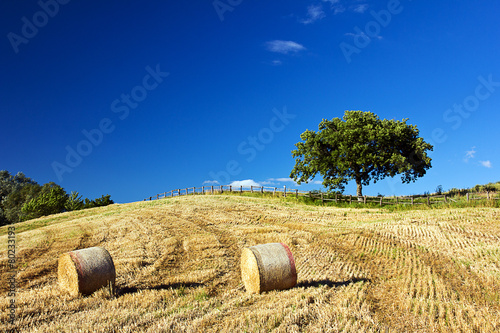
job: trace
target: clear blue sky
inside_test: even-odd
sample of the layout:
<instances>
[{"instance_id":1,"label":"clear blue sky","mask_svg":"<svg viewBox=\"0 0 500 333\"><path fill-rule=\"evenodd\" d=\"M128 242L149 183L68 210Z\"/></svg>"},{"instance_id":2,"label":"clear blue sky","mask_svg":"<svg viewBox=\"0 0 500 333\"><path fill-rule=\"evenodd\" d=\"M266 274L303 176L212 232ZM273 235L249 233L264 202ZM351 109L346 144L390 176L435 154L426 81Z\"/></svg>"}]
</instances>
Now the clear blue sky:
<instances>
[{"instance_id":1,"label":"clear blue sky","mask_svg":"<svg viewBox=\"0 0 500 333\"><path fill-rule=\"evenodd\" d=\"M42 184L53 181L90 199L107 193L117 202L132 202L171 189L220 182L252 181L260 185L296 187L287 179L294 164L291 152L305 129L316 130L320 120L342 116L345 110L373 111L381 118L408 119L419 127L421 136L434 145L432 167L424 177L409 185L402 185L398 176L364 188L365 195L433 192L438 184L445 188L466 187L499 180L500 66L500 3L494 0L474 1L412 1L336 0L255 2L246 0L194 1L95 1L43 0L38 1L4 1L0 3L1 56L0 97L0 168L15 173L22 171ZM315 183L298 187L304 189L320 189ZM345 193L356 193L352 183Z\"/></svg>"}]
</instances>

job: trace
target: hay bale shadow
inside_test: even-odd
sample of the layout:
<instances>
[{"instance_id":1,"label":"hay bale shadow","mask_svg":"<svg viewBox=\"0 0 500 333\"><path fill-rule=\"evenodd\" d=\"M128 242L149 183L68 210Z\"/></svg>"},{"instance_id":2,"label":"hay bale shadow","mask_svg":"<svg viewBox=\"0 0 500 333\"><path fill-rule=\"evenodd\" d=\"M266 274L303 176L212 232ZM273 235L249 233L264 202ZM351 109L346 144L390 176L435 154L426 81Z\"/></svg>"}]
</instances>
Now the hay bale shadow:
<instances>
[{"instance_id":1,"label":"hay bale shadow","mask_svg":"<svg viewBox=\"0 0 500 333\"><path fill-rule=\"evenodd\" d=\"M127 294L131 294L139 292L143 290L162 290L173 289L190 288L194 288L202 286L204 286L204 284L200 283L174 283L170 284L163 284L155 286L149 287L127 287L117 288L116 294L116 298Z\"/></svg>"},{"instance_id":2,"label":"hay bale shadow","mask_svg":"<svg viewBox=\"0 0 500 333\"><path fill-rule=\"evenodd\" d=\"M359 282L371 282L371 280L366 278L354 278L344 281L332 281L328 279L325 279L317 281L309 281L301 282L296 285L296 287L306 287L304 288L312 287L316 287L327 286L332 288L345 286Z\"/></svg>"}]
</instances>

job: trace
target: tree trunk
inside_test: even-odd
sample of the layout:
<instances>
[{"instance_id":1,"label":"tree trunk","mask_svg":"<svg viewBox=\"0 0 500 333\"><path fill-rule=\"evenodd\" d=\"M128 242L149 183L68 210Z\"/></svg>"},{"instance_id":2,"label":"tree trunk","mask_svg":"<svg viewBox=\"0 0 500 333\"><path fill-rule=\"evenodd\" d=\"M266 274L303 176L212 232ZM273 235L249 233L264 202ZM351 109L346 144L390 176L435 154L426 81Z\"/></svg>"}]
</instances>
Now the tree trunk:
<instances>
[{"instance_id":1,"label":"tree trunk","mask_svg":"<svg viewBox=\"0 0 500 333\"><path fill-rule=\"evenodd\" d=\"M362 185L361 180L362 179L358 178L356 179L357 191L358 202L362 202L363 200L362 189Z\"/></svg>"}]
</instances>

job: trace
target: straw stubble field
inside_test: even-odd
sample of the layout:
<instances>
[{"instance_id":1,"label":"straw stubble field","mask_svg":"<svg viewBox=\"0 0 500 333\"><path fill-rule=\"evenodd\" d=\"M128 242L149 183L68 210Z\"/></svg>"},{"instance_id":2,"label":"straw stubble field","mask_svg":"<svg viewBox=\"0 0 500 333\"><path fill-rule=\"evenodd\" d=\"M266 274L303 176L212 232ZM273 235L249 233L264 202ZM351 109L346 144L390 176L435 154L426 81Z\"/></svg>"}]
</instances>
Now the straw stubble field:
<instances>
[{"instance_id":1,"label":"straw stubble field","mask_svg":"<svg viewBox=\"0 0 500 333\"><path fill-rule=\"evenodd\" d=\"M95 332L220 332L311 332L500 332L500 212L493 208L436 209L392 212L376 209L355 209L309 206L269 199L214 195L185 197L104 207L42 218L17 225L17 329L24 332L90 331ZM283 242L290 247L296 262L298 278L297 286L289 290L252 294L245 293L240 274L240 254L243 247L270 242ZM59 289L57 281L57 259L63 252L99 245L110 252L116 267L116 297L104 289L86 297L73 297ZM6 282L7 245L6 226L0 229L1 279ZM2 330L6 329L8 299L5 285L2 281L0 302Z\"/></svg>"}]
</instances>

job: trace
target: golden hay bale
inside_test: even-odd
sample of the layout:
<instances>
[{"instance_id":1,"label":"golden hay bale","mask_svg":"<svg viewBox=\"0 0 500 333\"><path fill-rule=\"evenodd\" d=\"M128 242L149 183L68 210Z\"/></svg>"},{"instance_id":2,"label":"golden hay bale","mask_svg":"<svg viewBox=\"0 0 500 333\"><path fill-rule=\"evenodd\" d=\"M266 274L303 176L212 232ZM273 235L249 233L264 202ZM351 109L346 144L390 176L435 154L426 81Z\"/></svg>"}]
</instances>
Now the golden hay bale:
<instances>
[{"instance_id":1,"label":"golden hay bale","mask_svg":"<svg viewBox=\"0 0 500 333\"><path fill-rule=\"evenodd\" d=\"M241 261L241 270L242 280L248 293L259 293L272 290L282 290L291 288L296 285L297 277L294 258L288 246L282 243L271 243L253 246L242 250Z\"/></svg>"},{"instance_id":2,"label":"golden hay bale","mask_svg":"<svg viewBox=\"0 0 500 333\"><path fill-rule=\"evenodd\" d=\"M58 279L61 289L68 291L71 295L76 296L79 294L88 295L104 286L108 286L110 281L114 290L116 276L115 267L112 258L106 249L99 247L90 248L72 251L61 255L58 262Z\"/></svg>"}]
</instances>

